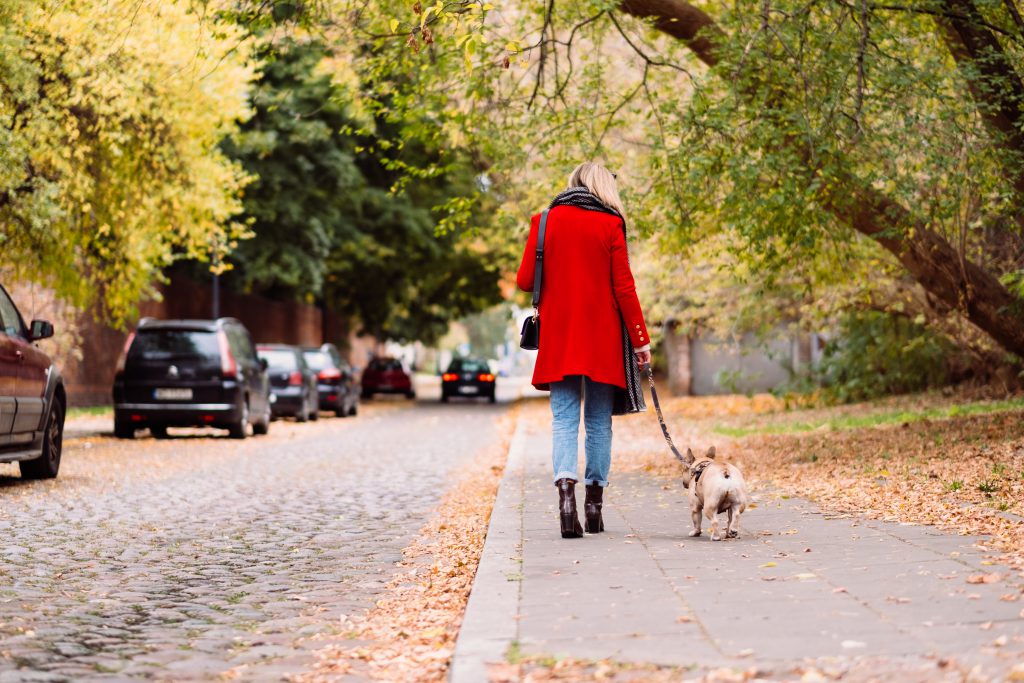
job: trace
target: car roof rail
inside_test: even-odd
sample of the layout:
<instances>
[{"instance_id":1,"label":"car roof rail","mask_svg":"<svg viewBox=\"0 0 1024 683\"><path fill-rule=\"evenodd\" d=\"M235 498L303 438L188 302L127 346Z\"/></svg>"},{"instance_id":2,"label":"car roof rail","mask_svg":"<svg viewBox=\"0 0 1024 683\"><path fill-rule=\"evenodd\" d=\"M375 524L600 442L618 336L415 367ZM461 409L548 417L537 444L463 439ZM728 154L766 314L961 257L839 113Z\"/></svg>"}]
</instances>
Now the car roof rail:
<instances>
[{"instance_id":1,"label":"car roof rail","mask_svg":"<svg viewBox=\"0 0 1024 683\"><path fill-rule=\"evenodd\" d=\"M139 320L137 325L140 327L149 324L153 322L157 322L157 318L150 316L145 316Z\"/></svg>"}]
</instances>

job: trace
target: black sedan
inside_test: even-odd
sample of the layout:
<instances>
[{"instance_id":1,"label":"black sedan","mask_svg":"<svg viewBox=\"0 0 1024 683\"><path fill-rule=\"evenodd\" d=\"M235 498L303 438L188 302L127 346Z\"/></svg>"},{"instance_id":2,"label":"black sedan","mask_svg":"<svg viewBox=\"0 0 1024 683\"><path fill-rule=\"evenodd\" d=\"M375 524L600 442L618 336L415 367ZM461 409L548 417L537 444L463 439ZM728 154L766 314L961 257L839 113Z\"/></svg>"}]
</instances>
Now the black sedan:
<instances>
[{"instance_id":1,"label":"black sedan","mask_svg":"<svg viewBox=\"0 0 1024 683\"><path fill-rule=\"evenodd\" d=\"M448 402L452 396L473 397L485 397L492 403L496 402L495 386L495 376L485 361L471 358L453 359L446 372L442 373L442 391L441 402Z\"/></svg>"},{"instance_id":2,"label":"black sedan","mask_svg":"<svg viewBox=\"0 0 1024 683\"><path fill-rule=\"evenodd\" d=\"M298 347L280 344L269 344L257 346L257 355L267 363L270 383L272 417L277 418L289 416L300 422L318 419L318 402L316 373L307 365L302 351Z\"/></svg>"},{"instance_id":3,"label":"black sedan","mask_svg":"<svg viewBox=\"0 0 1024 683\"><path fill-rule=\"evenodd\" d=\"M325 344L319 347L306 347L302 349L305 360L312 370L316 373L319 398L319 409L327 411L332 411L339 417L357 414L360 390L359 385L355 382L353 370L342 358L334 344Z\"/></svg>"}]
</instances>

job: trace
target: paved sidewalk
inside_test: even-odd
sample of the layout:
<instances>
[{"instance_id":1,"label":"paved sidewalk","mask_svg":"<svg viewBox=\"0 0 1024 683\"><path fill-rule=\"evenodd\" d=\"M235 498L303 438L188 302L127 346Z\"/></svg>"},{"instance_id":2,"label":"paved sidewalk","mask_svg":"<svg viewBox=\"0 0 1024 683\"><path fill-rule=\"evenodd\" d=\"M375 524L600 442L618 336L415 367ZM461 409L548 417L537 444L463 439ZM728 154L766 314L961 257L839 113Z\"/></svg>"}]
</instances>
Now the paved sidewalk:
<instances>
[{"instance_id":1,"label":"paved sidewalk","mask_svg":"<svg viewBox=\"0 0 1024 683\"><path fill-rule=\"evenodd\" d=\"M640 474L616 475L606 495L606 533L572 541L559 538L556 511L557 495L549 474L549 432L521 422L514 439L483 556L460 635L451 674L454 683L486 680L487 664L505 662L510 654L693 667L698 671L717 667L756 668L766 676L797 676L812 664L827 665L826 670L877 674L888 671L892 680L939 680L944 660L952 659L984 679L1006 673L1024 650L1024 602L1000 599L1021 592L1016 578L1007 568L992 564L971 537L949 535L933 528L848 518L829 518L808 501L786 500L755 491L756 507L743 516L740 539L718 542L686 536L691 527L686 492L681 485ZM968 583L969 576L999 573L995 583Z\"/></svg>"}]
</instances>

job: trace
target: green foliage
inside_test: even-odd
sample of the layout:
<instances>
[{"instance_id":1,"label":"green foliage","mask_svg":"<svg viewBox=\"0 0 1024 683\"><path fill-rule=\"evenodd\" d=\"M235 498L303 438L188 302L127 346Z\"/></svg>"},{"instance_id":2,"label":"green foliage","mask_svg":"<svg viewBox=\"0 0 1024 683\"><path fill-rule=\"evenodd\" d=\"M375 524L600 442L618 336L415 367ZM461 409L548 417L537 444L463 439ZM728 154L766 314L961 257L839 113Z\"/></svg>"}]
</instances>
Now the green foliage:
<instances>
[{"instance_id":1,"label":"green foliage","mask_svg":"<svg viewBox=\"0 0 1024 683\"><path fill-rule=\"evenodd\" d=\"M357 88L387 90L387 80L343 86L330 75L333 54L316 40L288 40L267 47L267 61L252 96L255 115L225 147L257 179L245 195L246 216L256 236L238 247L230 279L236 287L281 297L320 301L333 311L358 318L363 330L381 338L432 341L443 335L450 321L498 301L497 272L487 252L470 243L461 230L439 228L455 212L465 223L480 216L463 203L480 193L475 170L466 154L428 139L401 139L407 125L359 110Z\"/></svg>"},{"instance_id":2,"label":"green foliage","mask_svg":"<svg viewBox=\"0 0 1024 683\"><path fill-rule=\"evenodd\" d=\"M179 258L206 258L212 249L228 250L246 231L230 218L239 211L238 195L246 180L240 168L219 152L215 143L248 115L245 90L252 76L247 47L238 30L191 10L189 3L74 0L54 5L31 0L0 0L0 242L6 267L17 269L13 277L42 283L79 307L98 302L116 323L128 316L164 266Z\"/></svg>"},{"instance_id":3,"label":"green foliage","mask_svg":"<svg viewBox=\"0 0 1024 683\"><path fill-rule=\"evenodd\" d=\"M952 350L950 342L918 324L903 317L872 311L850 312L841 321L834 338L827 343L820 366L815 369L816 380L825 386L826 395L840 402L862 401L888 394L913 392L944 384L948 375L946 360Z\"/></svg>"}]
</instances>

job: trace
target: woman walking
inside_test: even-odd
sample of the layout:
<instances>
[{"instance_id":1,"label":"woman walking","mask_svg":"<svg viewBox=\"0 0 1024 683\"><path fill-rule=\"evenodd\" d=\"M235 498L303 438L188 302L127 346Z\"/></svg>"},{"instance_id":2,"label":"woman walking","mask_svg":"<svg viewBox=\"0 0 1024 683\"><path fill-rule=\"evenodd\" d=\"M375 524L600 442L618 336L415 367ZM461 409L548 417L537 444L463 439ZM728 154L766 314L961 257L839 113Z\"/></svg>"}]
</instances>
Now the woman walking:
<instances>
[{"instance_id":1,"label":"woman walking","mask_svg":"<svg viewBox=\"0 0 1024 683\"><path fill-rule=\"evenodd\" d=\"M578 480L578 431L582 404L586 434L585 504L586 532L597 533L604 530L602 516L603 488L607 486L611 461L612 415L644 410L637 366L650 362L650 344L628 259L624 215L615 175L599 164L588 162L579 165L570 176L567 189L553 200L548 211L534 216L516 283L522 290L533 291L535 274L542 283L539 307L540 333L539 350L532 382L537 389L549 391L553 422L553 471L558 493L562 538L577 538L583 535L577 511L574 487ZM542 232L541 274L536 273L538 235ZM546 219L543 232L540 228L542 217Z\"/></svg>"}]
</instances>

